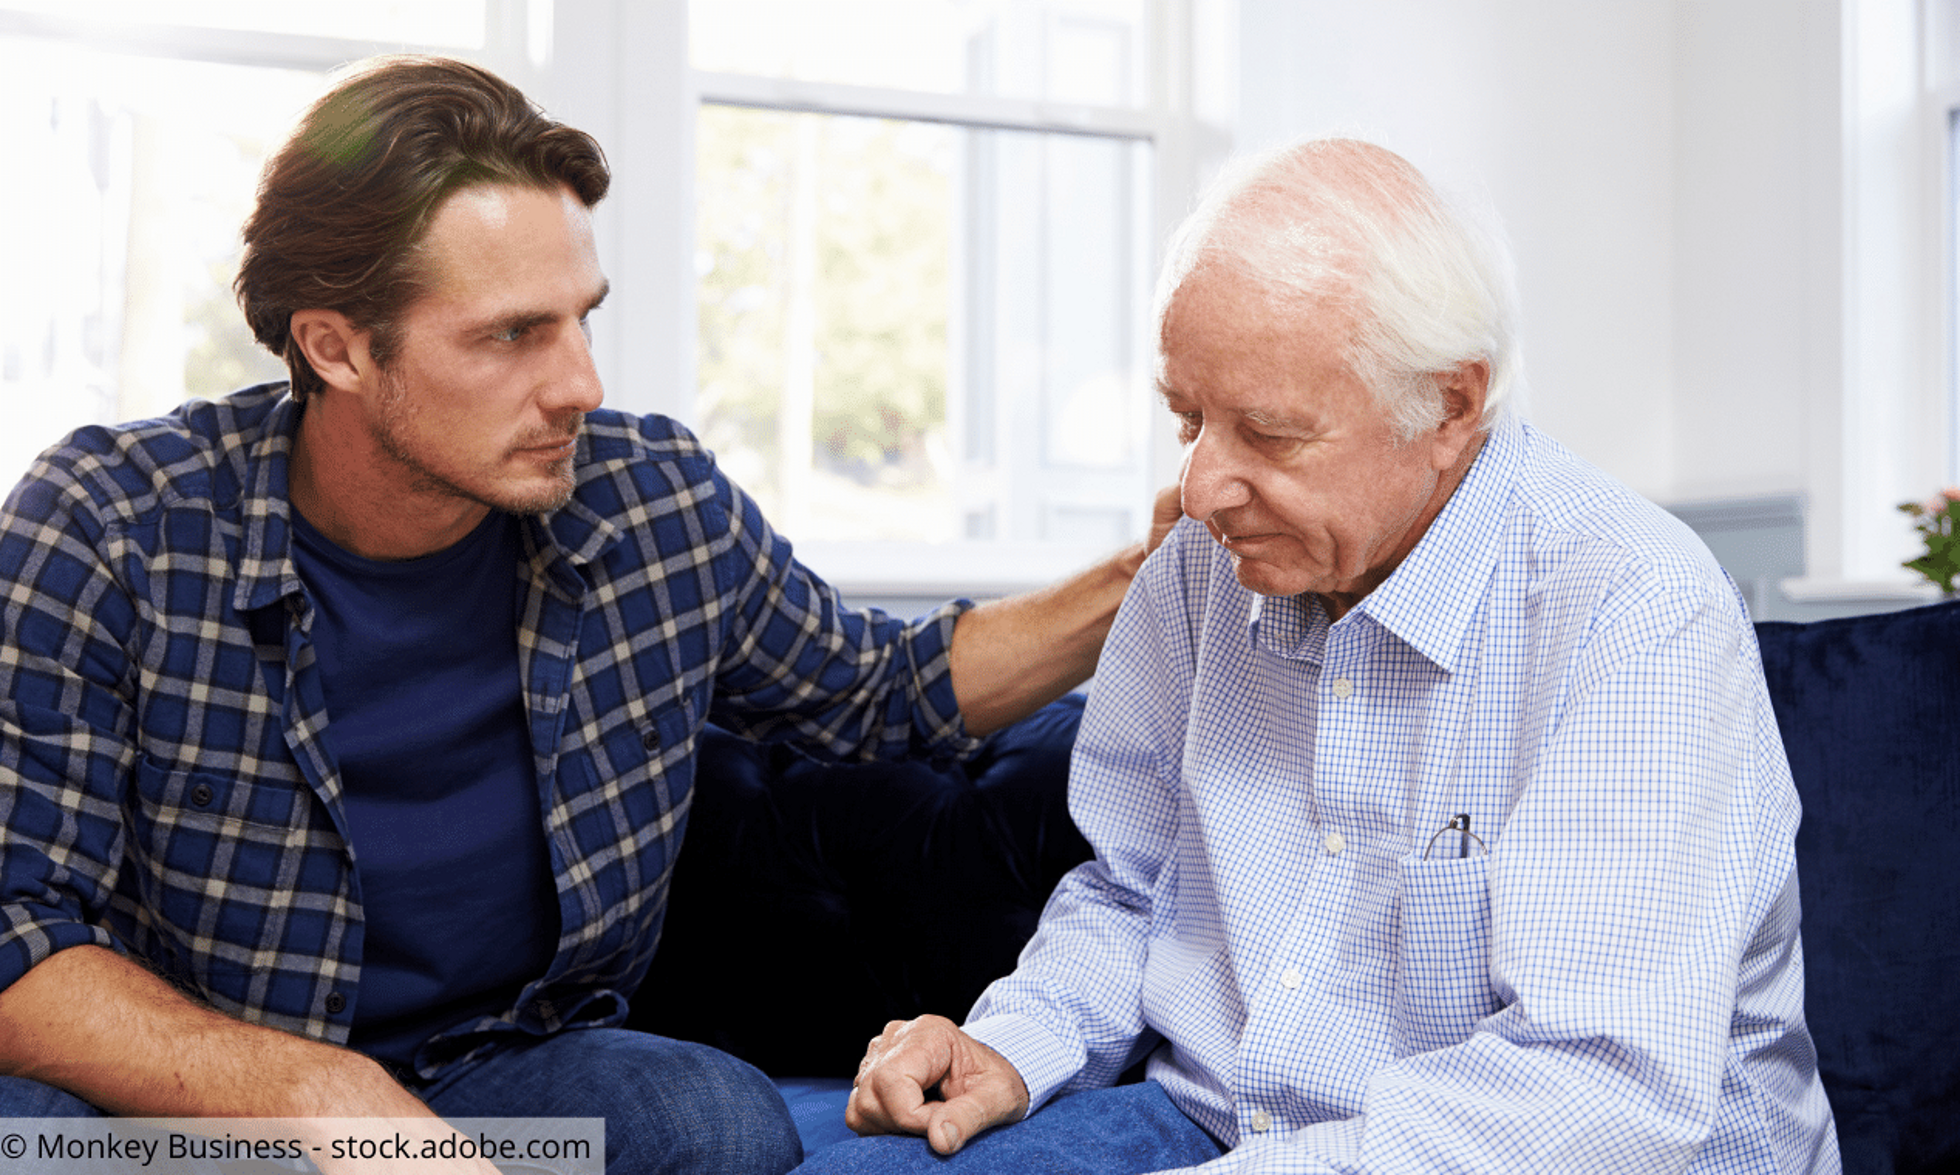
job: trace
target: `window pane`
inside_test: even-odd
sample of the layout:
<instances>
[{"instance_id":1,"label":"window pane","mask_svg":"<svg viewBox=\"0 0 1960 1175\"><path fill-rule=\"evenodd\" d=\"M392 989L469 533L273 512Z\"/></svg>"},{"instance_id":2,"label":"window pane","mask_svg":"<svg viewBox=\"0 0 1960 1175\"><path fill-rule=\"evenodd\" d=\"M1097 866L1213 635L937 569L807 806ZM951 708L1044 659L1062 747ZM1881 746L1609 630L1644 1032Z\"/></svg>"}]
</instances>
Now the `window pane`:
<instances>
[{"instance_id":1,"label":"window pane","mask_svg":"<svg viewBox=\"0 0 1960 1175\"><path fill-rule=\"evenodd\" d=\"M689 10L692 65L700 69L933 92L983 94L1094 105L1137 106L1144 104L1145 0L1048 0L1013 3L975 3L970 0L694 0Z\"/></svg>"},{"instance_id":2,"label":"window pane","mask_svg":"<svg viewBox=\"0 0 1960 1175\"><path fill-rule=\"evenodd\" d=\"M37 43L0 41L0 130L21 178L0 193L0 247L13 277L0 291L0 481L10 485L36 453L77 425L159 414L191 396L214 397L246 383L283 376L283 366L255 346L229 291L240 250L239 234L263 155L322 83L315 75L114 56Z\"/></svg>"},{"instance_id":3,"label":"window pane","mask_svg":"<svg viewBox=\"0 0 1960 1175\"><path fill-rule=\"evenodd\" d=\"M485 40L485 0L335 0L332 4L258 0L7 0L3 7L114 23L177 24L220 29L248 30L459 47L481 47Z\"/></svg>"},{"instance_id":4,"label":"window pane","mask_svg":"<svg viewBox=\"0 0 1960 1175\"><path fill-rule=\"evenodd\" d=\"M1140 532L1149 395L1137 367L1148 146L1127 141L706 106L698 134L699 419L705 440L785 531L800 539L919 541L961 539L1112 544Z\"/></svg>"}]
</instances>

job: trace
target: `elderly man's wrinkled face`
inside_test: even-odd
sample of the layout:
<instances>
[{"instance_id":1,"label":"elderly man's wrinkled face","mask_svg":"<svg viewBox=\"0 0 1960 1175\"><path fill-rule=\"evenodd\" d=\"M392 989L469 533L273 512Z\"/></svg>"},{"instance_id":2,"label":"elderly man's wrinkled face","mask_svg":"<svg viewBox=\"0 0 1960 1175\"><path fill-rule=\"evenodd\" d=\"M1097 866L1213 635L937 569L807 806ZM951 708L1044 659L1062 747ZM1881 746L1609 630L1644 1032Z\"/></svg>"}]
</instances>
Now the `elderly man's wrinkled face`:
<instances>
[{"instance_id":1,"label":"elderly man's wrinkled face","mask_svg":"<svg viewBox=\"0 0 1960 1175\"><path fill-rule=\"evenodd\" d=\"M1469 367L1445 383L1450 415L1436 430L1402 442L1367 388L1348 369L1342 355L1349 325L1342 313L1315 314L1272 303L1259 285L1241 275L1216 269L1197 272L1175 293L1162 323L1160 390L1187 447L1181 485L1183 509L1232 554L1241 584L1265 596L1317 592L1336 618L1382 581L1412 549L1454 489L1474 452L1475 415L1482 411L1482 366Z\"/></svg>"}]
</instances>

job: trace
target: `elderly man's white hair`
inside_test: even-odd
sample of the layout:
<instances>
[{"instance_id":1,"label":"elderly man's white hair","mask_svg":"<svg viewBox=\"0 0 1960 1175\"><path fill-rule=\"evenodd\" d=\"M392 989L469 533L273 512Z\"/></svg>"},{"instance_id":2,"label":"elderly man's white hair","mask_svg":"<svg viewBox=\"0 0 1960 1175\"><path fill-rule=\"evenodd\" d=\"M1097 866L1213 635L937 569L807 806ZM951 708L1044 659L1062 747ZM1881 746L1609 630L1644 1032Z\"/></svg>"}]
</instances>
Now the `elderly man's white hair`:
<instances>
[{"instance_id":1,"label":"elderly man's white hair","mask_svg":"<svg viewBox=\"0 0 1960 1175\"><path fill-rule=\"evenodd\" d=\"M1516 334L1516 295L1510 256L1501 241L1452 209L1410 163L1384 148L1355 139L1314 139L1234 162L1172 238L1157 290L1156 313L1160 330L1171 299L1187 279L1224 272L1250 279L1264 288L1277 308L1304 316L1343 312L1349 319L1348 367L1374 393L1403 439L1411 439L1441 423L1443 407L1435 376L1481 360L1490 370L1483 422L1488 427L1515 400L1522 377Z\"/></svg>"}]
</instances>

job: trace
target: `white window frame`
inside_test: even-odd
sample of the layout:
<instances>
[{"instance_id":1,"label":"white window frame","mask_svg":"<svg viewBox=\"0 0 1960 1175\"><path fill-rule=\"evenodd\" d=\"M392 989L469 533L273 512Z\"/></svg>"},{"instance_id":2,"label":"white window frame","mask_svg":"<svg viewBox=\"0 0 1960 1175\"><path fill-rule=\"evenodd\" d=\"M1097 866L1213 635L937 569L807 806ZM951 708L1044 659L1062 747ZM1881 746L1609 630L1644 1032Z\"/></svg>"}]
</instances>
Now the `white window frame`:
<instances>
[{"instance_id":1,"label":"white window frame","mask_svg":"<svg viewBox=\"0 0 1960 1175\"><path fill-rule=\"evenodd\" d=\"M206 27L181 23L104 21L91 16L84 0L60 14L10 8L0 0L0 37L47 40L96 50L198 63L326 72L376 54L427 51L476 61L521 86L541 75L550 55L549 35L553 0L485 0L485 42L482 47L428 46L322 35Z\"/></svg>"},{"instance_id":2,"label":"white window frame","mask_svg":"<svg viewBox=\"0 0 1960 1175\"><path fill-rule=\"evenodd\" d=\"M1917 551L1917 540L1897 503L1925 498L1960 476L1953 439L1960 424L1960 379L1953 366L1955 297L1949 263L1953 232L1945 211L1955 164L1947 122L1960 107L1960 53L1948 49L1960 31L1960 0L1844 0L1835 34L1839 76L1826 80L1837 122L1835 153L1816 170L1821 184L1811 201L1810 271L1819 274L1811 309L1810 359L1820 365L1835 365L1837 378L1818 379L1808 414L1810 425L1806 451L1806 575L1782 584L1783 593L1798 603L1890 607L1934 598L1933 590L1900 565Z\"/></svg>"},{"instance_id":3,"label":"white window frame","mask_svg":"<svg viewBox=\"0 0 1960 1175\"><path fill-rule=\"evenodd\" d=\"M558 0L554 41L576 73L555 70L547 80L546 106L598 136L615 168L615 192L599 210L602 260L613 274L616 293L604 313L597 358L612 404L630 411L661 412L689 422L695 416L694 123L702 103L803 112L920 120L974 127L1095 135L1150 142L1153 160L1151 254L1138 260L1154 279L1158 249L1200 185L1222 160L1230 141L1216 101L1201 119L1196 74L1218 58L1221 38L1229 36L1231 6L1204 0L1153 0L1146 104L1135 110L980 96L951 95L693 70L688 58L687 0ZM838 586L857 597L930 597L956 592L978 596L1006 594L1047 583L1105 553L1060 544L951 541L944 543L798 543L799 556ZM1146 383L1154 361L1146 323L1137 323L1138 412L1151 414L1147 477L1151 486L1174 480L1178 454L1168 426L1157 427Z\"/></svg>"},{"instance_id":4,"label":"white window frame","mask_svg":"<svg viewBox=\"0 0 1960 1175\"><path fill-rule=\"evenodd\" d=\"M1938 369L1944 419L1939 434L1943 447L1940 456L1944 485L1960 485L1960 0L1926 0L1925 27L1928 84L1926 157L1936 161L1936 182L1929 186L1937 194L1926 235L1937 259L1933 280L1938 281L1937 316L1930 333L1939 350Z\"/></svg>"},{"instance_id":5,"label":"white window frame","mask_svg":"<svg viewBox=\"0 0 1960 1175\"><path fill-rule=\"evenodd\" d=\"M58 12L0 2L0 38L117 58L140 59L193 67L240 67L317 74L324 80L342 66L377 54L424 51L477 61L522 85L538 76L549 55L550 0L484 0L484 42L478 46L426 45L305 33L214 27L182 22L124 19L130 8L107 12L85 0L76 0ZM103 404L103 414L136 415L163 407L144 396L137 403ZM29 221L0 189L0 215L17 228ZM264 368L267 377L284 366L268 355ZM103 241L102 249L116 251L120 242ZM73 423L90 423L89 414L80 413ZM35 438L35 448L58 437ZM297 107L282 114L295 118L302 112ZM119 401L132 389L126 386L118 390ZM238 193L242 204L250 195L249 189ZM187 390L168 402L189 398ZM92 422L115 423L99 417Z\"/></svg>"},{"instance_id":6,"label":"white window frame","mask_svg":"<svg viewBox=\"0 0 1960 1175\"><path fill-rule=\"evenodd\" d=\"M0 0L0 34L197 63L287 68L327 73L372 54L424 50L478 61L522 87L552 114L595 135L615 171L612 193L595 213L601 258L615 289L598 322L594 356L613 407L693 419L695 405L694 124L702 102L1148 140L1153 147L1151 254L1138 261L1153 278L1162 242L1230 148L1229 77L1235 16L1233 0L1151 0L1146 104L1138 109L1101 108L992 97L946 95L695 71L688 60L687 0L486 0L485 44L479 49L161 23L104 23L90 18L85 5L57 15L9 8ZM919 544L808 544L799 552L842 588L861 594L1004 594L1049 582L1102 554L1056 544L952 542L923 549ZM1174 480L1179 452L1147 395L1149 330L1139 322L1139 412L1152 414L1147 474L1152 486Z\"/></svg>"}]
</instances>

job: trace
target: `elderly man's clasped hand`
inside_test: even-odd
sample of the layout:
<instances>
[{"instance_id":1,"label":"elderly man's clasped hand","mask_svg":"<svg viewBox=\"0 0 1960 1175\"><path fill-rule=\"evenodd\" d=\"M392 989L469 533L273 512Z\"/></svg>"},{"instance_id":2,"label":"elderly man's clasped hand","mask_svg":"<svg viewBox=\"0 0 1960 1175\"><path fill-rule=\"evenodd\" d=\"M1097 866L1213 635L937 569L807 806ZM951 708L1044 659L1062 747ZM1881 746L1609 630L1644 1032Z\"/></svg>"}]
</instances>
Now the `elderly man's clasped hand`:
<instances>
[{"instance_id":1,"label":"elderly man's clasped hand","mask_svg":"<svg viewBox=\"0 0 1960 1175\"><path fill-rule=\"evenodd\" d=\"M922 1134L934 1150L943 1155L954 1154L974 1136L991 1127L1020 1120L1028 1112L1029 1094L1019 1073L999 1052L973 1038L946 1017L928 1015L909 1021L892 1021L870 1042L856 1078L846 1114L847 1125L859 1134Z\"/></svg>"}]
</instances>

